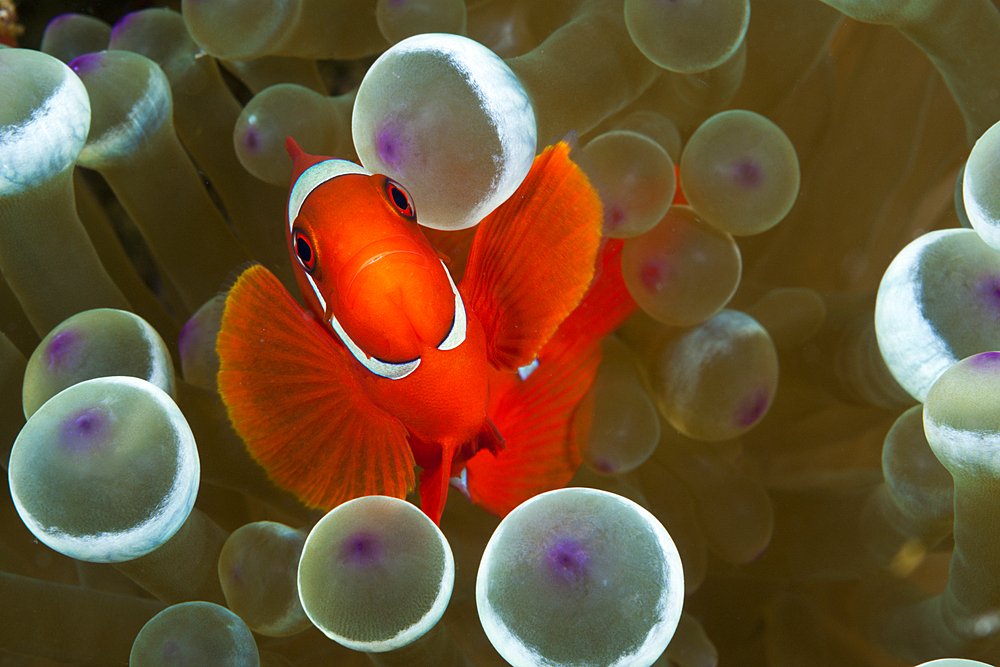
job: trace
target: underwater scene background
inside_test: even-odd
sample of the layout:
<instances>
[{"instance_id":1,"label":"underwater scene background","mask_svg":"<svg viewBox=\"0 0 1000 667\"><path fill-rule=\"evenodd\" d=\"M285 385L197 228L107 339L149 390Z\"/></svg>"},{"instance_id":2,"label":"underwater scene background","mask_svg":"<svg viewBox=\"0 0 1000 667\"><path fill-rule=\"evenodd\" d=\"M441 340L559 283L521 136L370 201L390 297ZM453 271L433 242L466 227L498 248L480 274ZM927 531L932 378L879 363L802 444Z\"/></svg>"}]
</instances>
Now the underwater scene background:
<instances>
[{"instance_id":1,"label":"underwater scene background","mask_svg":"<svg viewBox=\"0 0 1000 667\"><path fill-rule=\"evenodd\" d=\"M901 666L947 658L1000 662L1000 398L996 352L1000 351L1000 128L1000 3L989 0L186 0L182 2L0 2L0 194L0 445L12 492L0 502L0 665L169 665L185 658L218 665L572 665ZM290 135L308 152L380 167L444 221L480 218L510 195L505 171L564 139L599 196L603 241L637 311L586 357L592 363L558 435L571 494L539 495L513 512L497 500L521 478L495 476L477 492L475 466L453 480L439 528L410 502L368 496L329 515L274 483L246 450L218 393L216 341L228 291L251 261L264 265L301 304L284 222L292 166L284 142ZM464 35L498 57L476 56L457 82L421 61L382 59L383 72L358 85L390 46L425 32ZM473 231L427 231L459 283ZM574 258L521 247L543 277L560 273ZM506 96L523 94L531 104L521 118Z\"/></svg>"}]
</instances>

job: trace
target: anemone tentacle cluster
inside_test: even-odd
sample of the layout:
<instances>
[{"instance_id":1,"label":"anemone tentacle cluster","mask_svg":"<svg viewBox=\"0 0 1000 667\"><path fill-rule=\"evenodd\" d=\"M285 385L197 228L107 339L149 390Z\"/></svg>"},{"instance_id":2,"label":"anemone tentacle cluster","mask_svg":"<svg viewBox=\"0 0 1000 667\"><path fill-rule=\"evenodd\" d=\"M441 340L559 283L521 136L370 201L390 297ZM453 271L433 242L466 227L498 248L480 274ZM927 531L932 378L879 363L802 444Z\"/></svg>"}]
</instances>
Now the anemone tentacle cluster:
<instances>
[{"instance_id":1,"label":"anemone tentacle cluster","mask_svg":"<svg viewBox=\"0 0 1000 667\"><path fill-rule=\"evenodd\" d=\"M1000 200L998 190L1000 0L377 0L186 0L127 14L39 16L0 0L0 391L0 448L11 491L0 519L0 663L160 665L170 657L214 665L668 665L960 667L1000 663L1000 427L996 380L1000 373ZM308 152L354 161L401 184L451 270L461 274L469 230L516 191L539 151L563 139L601 198L604 237L622 239L621 275L639 311L603 343L596 379L561 432L578 472L568 488L544 492L497 518L461 497L469 479L456 478L439 528L409 499L365 495L322 513L273 483L246 451L218 394L216 341L227 291L249 261L260 262L296 294L285 236L290 135ZM520 247L554 268L568 258Z\"/></svg>"}]
</instances>

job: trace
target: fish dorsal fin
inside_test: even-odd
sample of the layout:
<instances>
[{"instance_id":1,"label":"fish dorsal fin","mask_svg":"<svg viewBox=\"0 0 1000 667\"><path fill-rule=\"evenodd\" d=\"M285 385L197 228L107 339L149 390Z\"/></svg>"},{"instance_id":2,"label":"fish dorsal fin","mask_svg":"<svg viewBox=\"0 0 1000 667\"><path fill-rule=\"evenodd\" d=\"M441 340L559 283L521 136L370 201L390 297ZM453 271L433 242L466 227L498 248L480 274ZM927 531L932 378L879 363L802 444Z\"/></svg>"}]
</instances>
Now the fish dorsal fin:
<instances>
[{"instance_id":1,"label":"fish dorsal fin","mask_svg":"<svg viewBox=\"0 0 1000 667\"><path fill-rule=\"evenodd\" d=\"M622 276L621 257L624 240L610 238L604 240L596 262L594 280L580 303L562 323L546 348L550 354L555 346L572 344L575 338L586 338L596 342L614 331L639 309L629 293Z\"/></svg>"},{"instance_id":2,"label":"fish dorsal fin","mask_svg":"<svg viewBox=\"0 0 1000 667\"><path fill-rule=\"evenodd\" d=\"M274 481L312 506L328 509L358 496L376 494L404 497L414 484L414 462L403 423L373 404L354 373L355 359L305 310L297 304L274 275L257 264L244 271L228 294L217 346L220 362L219 387L232 423L249 450Z\"/></svg>"},{"instance_id":3,"label":"fish dorsal fin","mask_svg":"<svg viewBox=\"0 0 1000 667\"><path fill-rule=\"evenodd\" d=\"M569 145L561 143L547 149L536 158L528 175L515 193L503 204L480 223L471 247L461 286L467 303L477 315L486 333L488 359L496 368L511 371L530 363L564 318L576 307L591 281L595 258L601 238L602 210L600 200L584 174L568 157Z\"/></svg>"}]
</instances>

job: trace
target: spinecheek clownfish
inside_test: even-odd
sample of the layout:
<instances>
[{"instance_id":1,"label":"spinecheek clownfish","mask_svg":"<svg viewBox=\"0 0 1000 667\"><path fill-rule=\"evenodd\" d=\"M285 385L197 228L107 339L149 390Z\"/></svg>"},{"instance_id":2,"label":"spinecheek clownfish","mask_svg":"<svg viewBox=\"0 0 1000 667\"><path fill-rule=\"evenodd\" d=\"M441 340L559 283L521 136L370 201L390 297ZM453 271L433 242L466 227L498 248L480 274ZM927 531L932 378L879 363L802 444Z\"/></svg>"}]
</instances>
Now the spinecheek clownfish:
<instances>
[{"instance_id":1,"label":"spinecheek clownfish","mask_svg":"<svg viewBox=\"0 0 1000 667\"><path fill-rule=\"evenodd\" d=\"M288 147L294 163L293 184L289 194L287 236L300 290L310 308L330 334L339 340L362 368L354 368L358 379L375 403L404 422L416 462L426 470L444 465L441 450L451 452L470 440L497 451L502 441L486 414L488 396L486 343L482 327L474 312L470 317L461 294L444 264L418 226L414 205L404 187L383 175L373 175L351 162L307 155L290 139ZM451 467L443 471L445 482Z\"/></svg>"},{"instance_id":2,"label":"spinecheek clownfish","mask_svg":"<svg viewBox=\"0 0 1000 667\"><path fill-rule=\"evenodd\" d=\"M269 271L260 265L246 269L229 292L217 345L220 359L219 387L234 427L273 480L311 505L328 508L363 494L405 495L414 485L414 465L420 466L420 506L437 523L443 508L450 477L463 476L471 499L501 515L529 496L565 483L580 462L567 435L572 411L592 382L599 354L598 340L634 310L615 264L621 244L611 244L599 255L602 214L600 201L562 143L539 156L517 193L479 224L469 246L465 274L458 285L418 222L418 208L402 185L350 162L305 154L291 138L287 145L294 164L285 229L298 285L308 309L303 310ZM538 358L543 370L523 381L516 371ZM596 260L602 272L591 288ZM430 232L440 240L447 232Z\"/></svg>"}]
</instances>

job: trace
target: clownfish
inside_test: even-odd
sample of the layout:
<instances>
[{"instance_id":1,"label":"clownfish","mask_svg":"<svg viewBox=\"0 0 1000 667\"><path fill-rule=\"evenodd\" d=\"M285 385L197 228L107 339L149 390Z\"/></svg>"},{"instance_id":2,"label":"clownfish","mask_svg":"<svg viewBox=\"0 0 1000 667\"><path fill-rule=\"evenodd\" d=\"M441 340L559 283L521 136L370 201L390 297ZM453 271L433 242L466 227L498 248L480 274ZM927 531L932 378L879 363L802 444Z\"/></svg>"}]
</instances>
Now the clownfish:
<instances>
[{"instance_id":1,"label":"clownfish","mask_svg":"<svg viewBox=\"0 0 1000 667\"><path fill-rule=\"evenodd\" d=\"M417 206L401 183L344 160L308 155L290 138L286 144L294 165L284 230L305 309L265 267L255 264L241 274L227 295L217 346L220 363L218 386L234 428L273 481L309 505L328 509L355 497L376 494L404 497L415 485L415 466L419 466L420 507L437 524L451 480L477 504L501 516L532 495L565 485L581 462L569 433L572 413L592 384L600 358L600 340L636 309L619 274L621 242L601 240L602 208L598 197L562 142L538 155L524 181L510 198L468 233L427 231L419 226ZM457 279L428 236L466 257L464 275Z\"/></svg>"}]
</instances>

